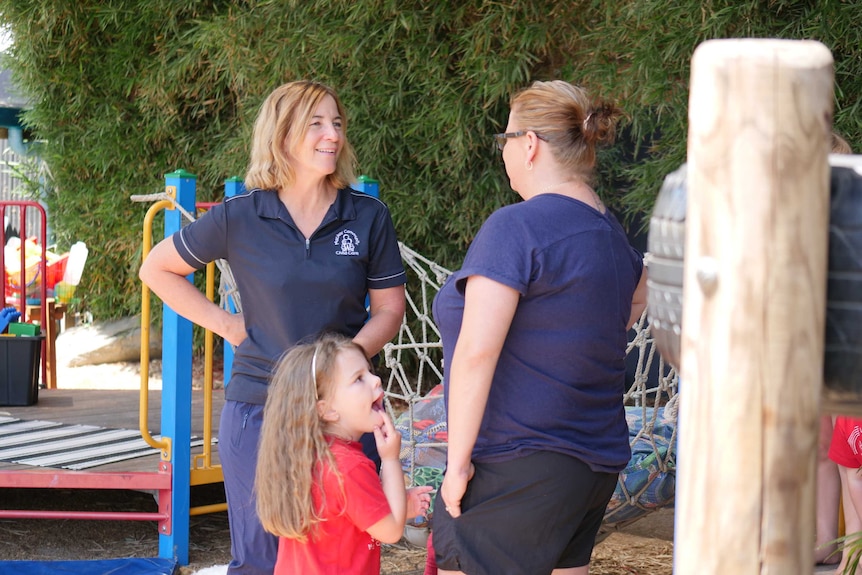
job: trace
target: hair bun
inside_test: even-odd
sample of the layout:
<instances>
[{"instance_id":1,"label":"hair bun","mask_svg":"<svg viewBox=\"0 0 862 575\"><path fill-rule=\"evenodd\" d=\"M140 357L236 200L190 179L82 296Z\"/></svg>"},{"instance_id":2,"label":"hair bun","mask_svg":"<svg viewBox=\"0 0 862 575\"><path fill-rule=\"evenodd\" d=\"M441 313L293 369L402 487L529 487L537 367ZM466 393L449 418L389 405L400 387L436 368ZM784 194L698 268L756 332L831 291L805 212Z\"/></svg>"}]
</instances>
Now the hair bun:
<instances>
[{"instance_id":1,"label":"hair bun","mask_svg":"<svg viewBox=\"0 0 862 575\"><path fill-rule=\"evenodd\" d=\"M585 141L591 144L609 144L614 141L616 124L622 113L620 109L614 104L609 102L596 102L584 119L582 128Z\"/></svg>"}]
</instances>

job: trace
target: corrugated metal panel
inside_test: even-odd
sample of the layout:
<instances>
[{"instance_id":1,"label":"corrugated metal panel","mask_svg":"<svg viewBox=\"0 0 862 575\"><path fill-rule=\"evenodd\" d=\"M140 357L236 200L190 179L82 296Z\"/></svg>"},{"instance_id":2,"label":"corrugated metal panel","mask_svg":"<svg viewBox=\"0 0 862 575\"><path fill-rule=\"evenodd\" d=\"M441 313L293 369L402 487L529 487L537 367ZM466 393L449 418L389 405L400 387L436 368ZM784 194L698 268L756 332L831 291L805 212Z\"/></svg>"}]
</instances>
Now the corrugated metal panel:
<instances>
[{"instance_id":1,"label":"corrugated metal panel","mask_svg":"<svg viewBox=\"0 0 862 575\"><path fill-rule=\"evenodd\" d=\"M24 183L10 172L9 165L20 163L21 157L10 149L8 140L0 138L0 201L17 201L31 199L24 196L19 189L23 187ZM28 209L26 215L26 228L28 236L41 236L39 215L37 210ZM20 212L18 208L8 208L5 215L8 222L3 222L5 230L6 223L10 223L16 234L20 231ZM34 178L39 177L35 173Z\"/></svg>"}]
</instances>

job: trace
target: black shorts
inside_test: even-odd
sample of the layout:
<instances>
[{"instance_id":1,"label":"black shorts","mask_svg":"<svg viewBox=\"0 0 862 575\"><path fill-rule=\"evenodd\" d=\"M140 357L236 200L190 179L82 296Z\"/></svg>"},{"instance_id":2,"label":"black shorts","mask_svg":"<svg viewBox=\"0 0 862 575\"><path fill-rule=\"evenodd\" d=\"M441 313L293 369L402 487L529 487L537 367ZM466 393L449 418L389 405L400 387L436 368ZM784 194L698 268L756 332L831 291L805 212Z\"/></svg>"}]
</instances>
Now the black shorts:
<instances>
[{"instance_id":1,"label":"black shorts","mask_svg":"<svg viewBox=\"0 0 862 575\"><path fill-rule=\"evenodd\" d=\"M445 505L438 490L432 527L435 553L438 569L462 571L470 575L530 574L547 575L557 568L580 567L589 564L597 532L601 525L607 505L615 488L618 474L594 472L583 462L571 456L550 452L539 452L505 462L475 464L476 473L468 485L461 505L462 515L454 520L445 510Z\"/></svg>"}]
</instances>

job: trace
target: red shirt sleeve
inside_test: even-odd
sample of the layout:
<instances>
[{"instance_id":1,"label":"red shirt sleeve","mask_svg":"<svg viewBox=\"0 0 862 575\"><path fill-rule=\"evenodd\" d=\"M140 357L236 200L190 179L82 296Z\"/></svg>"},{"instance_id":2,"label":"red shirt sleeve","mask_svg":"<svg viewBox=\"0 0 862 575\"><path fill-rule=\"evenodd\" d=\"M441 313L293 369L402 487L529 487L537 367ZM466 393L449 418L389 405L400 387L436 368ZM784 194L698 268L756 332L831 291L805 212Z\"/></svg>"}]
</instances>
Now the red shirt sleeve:
<instances>
[{"instance_id":1,"label":"red shirt sleeve","mask_svg":"<svg viewBox=\"0 0 862 575\"><path fill-rule=\"evenodd\" d=\"M338 464L342 474L345 496L345 513L357 528L364 531L392 513L373 462L366 457L361 451L348 449Z\"/></svg>"},{"instance_id":2,"label":"red shirt sleeve","mask_svg":"<svg viewBox=\"0 0 862 575\"><path fill-rule=\"evenodd\" d=\"M839 465L853 469L862 468L862 420L841 416L837 416L835 423L832 440L828 454L830 459Z\"/></svg>"}]
</instances>

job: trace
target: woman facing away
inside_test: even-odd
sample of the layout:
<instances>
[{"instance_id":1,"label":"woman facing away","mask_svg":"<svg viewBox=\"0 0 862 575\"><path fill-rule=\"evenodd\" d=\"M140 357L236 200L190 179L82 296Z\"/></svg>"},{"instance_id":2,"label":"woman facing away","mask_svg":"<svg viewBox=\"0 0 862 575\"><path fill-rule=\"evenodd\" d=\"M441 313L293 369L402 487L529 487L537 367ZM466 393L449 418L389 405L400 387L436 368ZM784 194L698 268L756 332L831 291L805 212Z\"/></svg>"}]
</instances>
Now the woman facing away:
<instances>
[{"instance_id":1,"label":"woman facing away","mask_svg":"<svg viewBox=\"0 0 862 575\"><path fill-rule=\"evenodd\" d=\"M345 337L327 335L314 343L293 347L282 360L273 378L265 408L255 484L258 513L265 528L280 537L274 575L380 575L380 543L395 543L401 538L406 519L426 512L430 503L429 487L413 489L409 501L405 496L405 484L399 457L401 439L384 407L382 386L362 348ZM378 478L374 463L363 454L358 439L369 431L373 433L381 460L381 473Z\"/></svg>"},{"instance_id":2,"label":"woman facing away","mask_svg":"<svg viewBox=\"0 0 862 575\"><path fill-rule=\"evenodd\" d=\"M590 185L598 145L612 140L619 111L614 105L591 101L584 89L562 81L538 82L512 97L506 133L495 135L512 188L525 200L498 210L484 223L468 251L461 270L454 273L435 298L434 313L442 334L449 437L446 473L435 504L433 539L439 573L497 574L502 573L587 575L595 538L619 473L631 458L623 404L627 332L646 307L646 277L641 254L629 246L625 232Z\"/></svg>"},{"instance_id":3,"label":"woman facing away","mask_svg":"<svg viewBox=\"0 0 862 575\"><path fill-rule=\"evenodd\" d=\"M257 516L253 488L259 435L272 372L279 357L303 339L332 331L351 338L373 357L398 331L405 309L405 274L389 209L376 198L350 190L355 156L346 135L347 115L333 89L313 81L296 81L279 86L264 100L254 126L249 167L245 177L246 193L227 199L153 249L141 267L140 278L175 312L223 337L237 349L219 427L219 454L223 469L231 535L232 557L229 574L271 575L276 558L278 539L264 530ZM215 259L227 259L237 283L243 314L230 314L209 300L184 277ZM368 435L366 449L373 456L374 440ZM370 301L370 318L366 308L366 295Z\"/></svg>"}]
</instances>

